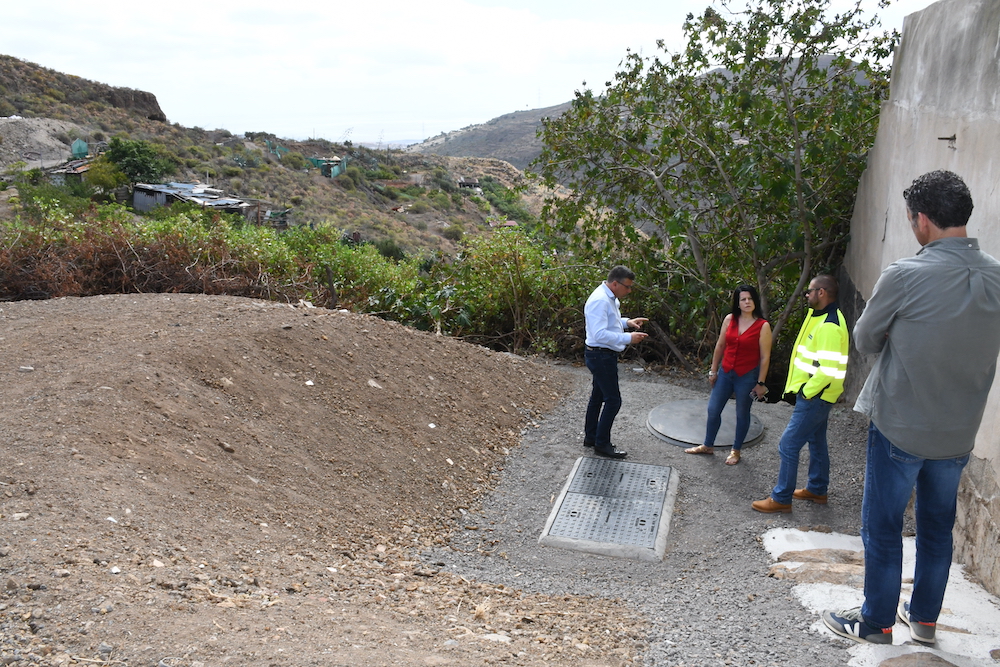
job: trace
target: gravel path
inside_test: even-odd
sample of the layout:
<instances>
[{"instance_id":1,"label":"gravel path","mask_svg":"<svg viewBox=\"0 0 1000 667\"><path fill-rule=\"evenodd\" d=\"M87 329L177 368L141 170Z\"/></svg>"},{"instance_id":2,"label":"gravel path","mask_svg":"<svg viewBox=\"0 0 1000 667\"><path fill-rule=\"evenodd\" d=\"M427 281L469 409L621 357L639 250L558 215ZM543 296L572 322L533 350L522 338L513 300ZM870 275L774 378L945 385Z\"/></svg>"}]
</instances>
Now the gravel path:
<instances>
[{"instance_id":1,"label":"gravel path","mask_svg":"<svg viewBox=\"0 0 1000 667\"><path fill-rule=\"evenodd\" d=\"M833 408L829 430L831 457L831 501L826 507L796 501L793 515L764 515L751 510L750 501L766 497L777 478L777 443L792 411L787 403L753 405L765 428L762 440L744 450L743 462L733 468L723 464L727 448L720 448L714 457L685 455L681 448L663 442L648 432L645 419L652 408L673 400L707 398L708 387L635 372L627 362L620 366L624 404L613 431L614 444L629 451L628 461L674 467L681 478L664 561L655 565L540 546L537 539L576 458L586 453L582 446L582 423L591 378L584 367L564 367L579 378L574 393L524 434L522 446L512 454L498 487L481 507L455 519L458 527L450 545L425 554L456 573L544 594L572 593L623 599L653 621L645 665L831 665L848 663L847 643L809 630L816 618L805 612L791 593L792 583L767 577L771 561L759 542L761 534L773 527L821 527L856 535L859 529L867 422L844 403ZM799 473L800 486L804 483L808 456L804 454Z\"/></svg>"}]
</instances>

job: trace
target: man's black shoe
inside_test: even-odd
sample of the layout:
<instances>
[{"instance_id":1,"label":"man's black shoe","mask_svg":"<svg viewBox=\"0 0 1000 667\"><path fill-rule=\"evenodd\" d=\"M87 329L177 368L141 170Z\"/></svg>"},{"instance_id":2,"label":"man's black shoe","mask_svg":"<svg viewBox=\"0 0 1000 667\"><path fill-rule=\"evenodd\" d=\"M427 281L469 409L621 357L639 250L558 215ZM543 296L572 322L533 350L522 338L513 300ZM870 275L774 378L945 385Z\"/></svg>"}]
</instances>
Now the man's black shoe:
<instances>
[{"instance_id":1,"label":"man's black shoe","mask_svg":"<svg viewBox=\"0 0 1000 667\"><path fill-rule=\"evenodd\" d=\"M583 443L584 448L591 448L595 447L595 442L593 441L589 441L585 439Z\"/></svg>"},{"instance_id":2,"label":"man's black shoe","mask_svg":"<svg viewBox=\"0 0 1000 667\"><path fill-rule=\"evenodd\" d=\"M595 449L595 453L602 456L614 459L623 459L627 456L627 452L620 450L613 446L609 450Z\"/></svg>"}]
</instances>

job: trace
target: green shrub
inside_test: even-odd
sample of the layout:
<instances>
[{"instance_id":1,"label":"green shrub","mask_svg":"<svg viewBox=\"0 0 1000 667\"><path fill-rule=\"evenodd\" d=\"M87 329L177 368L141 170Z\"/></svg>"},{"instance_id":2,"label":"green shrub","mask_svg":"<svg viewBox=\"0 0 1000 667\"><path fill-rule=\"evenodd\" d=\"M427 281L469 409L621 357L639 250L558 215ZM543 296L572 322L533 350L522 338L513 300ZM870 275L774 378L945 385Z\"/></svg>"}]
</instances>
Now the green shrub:
<instances>
[{"instance_id":1,"label":"green shrub","mask_svg":"<svg viewBox=\"0 0 1000 667\"><path fill-rule=\"evenodd\" d=\"M302 170L307 168L310 164L301 153L292 150L291 152L284 154L281 159L283 165L290 169L297 170Z\"/></svg>"},{"instance_id":2,"label":"green shrub","mask_svg":"<svg viewBox=\"0 0 1000 667\"><path fill-rule=\"evenodd\" d=\"M438 191L430 197L430 201L433 207L439 210L445 211L450 210L452 205L451 198L445 193L441 191Z\"/></svg>"},{"instance_id":3,"label":"green shrub","mask_svg":"<svg viewBox=\"0 0 1000 667\"><path fill-rule=\"evenodd\" d=\"M520 197L516 192L505 187L489 175L479 180L485 197L496 210L511 219L521 222L532 222L534 218L521 201Z\"/></svg>"},{"instance_id":4,"label":"green shrub","mask_svg":"<svg viewBox=\"0 0 1000 667\"><path fill-rule=\"evenodd\" d=\"M384 167L380 165L374 170L364 170L364 176L370 180L391 180L395 179L396 175Z\"/></svg>"},{"instance_id":5,"label":"green shrub","mask_svg":"<svg viewBox=\"0 0 1000 667\"><path fill-rule=\"evenodd\" d=\"M381 255L386 258L396 261L403 261L406 257L406 253L400 248L395 239L391 238L385 238L376 242L375 245Z\"/></svg>"},{"instance_id":6,"label":"green shrub","mask_svg":"<svg viewBox=\"0 0 1000 667\"><path fill-rule=\"evenodd\" d=\"M444 229L442 232L443 237L452 241L457 242L461 241L464 234L464 227L460 224L452 224Z\"/></svg>"},{"instance_id":7,"label":"green shrub","mask_svg":"<svg viewBox=\"0 0 1000 667\"><path fill-rule=\"evenodd\" d=\"M357 166L350 166L346 168L345 173L353 182L356 187L363 187L366 183L366 181L363 173Z\"/></svg>"},{"instance_id":8,"label":"green shrub","mask_svg":"<svg viewBox=\"0 0 1000 667\"><path fill-rule=\"evenodd\" d=\"M443 167L435 167L431 176L433 183L442 190L449 193L457 190L456 179Z\"/></svg>"},{"instance_id":9,"label":"green shrub","mask_svg":"<svg viewBox=\"0 0 1000 667\"><path fill-rule=\"evenodd\" d=\"M426 200L422 199L413 203L408 210L408 212L416 214L422 214L427 212L431 210L431 206Z\"/></svg>"},{"instance_id":10,"label":"green shrub","mask_svg":"<svg viewBox=\"0 0 1000 667\"><path fill-rule=\"evenodd\" d=\"M472 195L469 199L475 204L480 212L484 213L488 213L491 211L491 207L488 201L477 195Z\"/></svg>"}]
</instances>

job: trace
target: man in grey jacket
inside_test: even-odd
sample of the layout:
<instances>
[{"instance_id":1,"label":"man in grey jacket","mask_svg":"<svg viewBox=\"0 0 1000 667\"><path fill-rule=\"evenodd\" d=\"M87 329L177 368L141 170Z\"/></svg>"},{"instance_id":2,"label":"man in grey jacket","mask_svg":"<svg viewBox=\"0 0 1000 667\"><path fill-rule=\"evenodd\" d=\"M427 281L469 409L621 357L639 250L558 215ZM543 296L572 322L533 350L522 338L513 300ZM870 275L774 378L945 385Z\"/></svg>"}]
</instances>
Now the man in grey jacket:
<instances>
[{"instance_id":1,"label":"man in grey jacket","mask_svg":"<svg viewBox=\"0 0 1000 667\"><path fill-rule=\"evenodd\" d=\"M896 617L909 627L911 639L927 644L935 643L935 624L940 612L950 569L959 479L973 449L1000 353L1000 262L980 250L976 239L967 237L966 225L973 208L971 194L962 179L949 171L933 171L918 178L903 193L912 230L922 248L916 255L890 264L882 273L854 330L855 345L861 353L879 354L854 408L870 417L861 535L865 546L865 603L857 609L823 612L824 623L837 634L860 642L891 644ZM910 601L900 600L903 515L915 485L916 569Z\"/></svg>"}]
</instances>

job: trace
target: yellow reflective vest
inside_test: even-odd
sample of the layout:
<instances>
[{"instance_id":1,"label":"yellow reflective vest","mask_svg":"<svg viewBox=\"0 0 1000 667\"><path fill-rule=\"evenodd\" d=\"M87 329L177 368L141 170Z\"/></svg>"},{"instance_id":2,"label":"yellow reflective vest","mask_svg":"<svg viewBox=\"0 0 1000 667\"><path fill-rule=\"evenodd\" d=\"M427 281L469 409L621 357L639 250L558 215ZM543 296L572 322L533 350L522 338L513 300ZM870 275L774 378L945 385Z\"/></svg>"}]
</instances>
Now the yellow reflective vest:
<instances>
[{"instance_id":1,"label":"yellow reflective vest","mask_svg":"<svg viewBox=\"0 0 1000 667\"><path fill-rule=\"evenodd\" d=\"M821 311L809 310L795 342L784 392L789 393L801 392L808 400L816 397L833 404L842 393L848 360L849 336L845 317L834 302Z\"/></svg>"}]
</instances>

